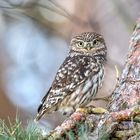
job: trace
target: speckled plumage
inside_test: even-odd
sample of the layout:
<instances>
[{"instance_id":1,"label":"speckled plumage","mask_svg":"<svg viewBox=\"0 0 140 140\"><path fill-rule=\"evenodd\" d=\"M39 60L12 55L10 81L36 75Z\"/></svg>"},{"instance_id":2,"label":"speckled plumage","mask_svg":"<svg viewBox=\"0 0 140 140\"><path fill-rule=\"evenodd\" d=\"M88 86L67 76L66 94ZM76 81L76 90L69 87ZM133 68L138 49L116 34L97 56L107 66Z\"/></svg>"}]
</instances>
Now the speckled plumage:
<instances>
[{"instance_id":1,"label":"speckled plumage","mask_svg":"<svg viewBox=\"0 0 140 140\"><path fill-rule=\"evenodd\" d=\"M106 60L106 51L107 51L104 40L102 36L96 33L92 32L86 32L88 33L83 33L74 37L71 41L70 47L70 51L67 57L59 69L53 82L51 87L48 92L44 97L41 104L38 109L38 113L36 119L37 120L38 120L46 113L51 113L54 111L59 110L63 112L65 114L69 114L79 107L83 107L85 106L96 96L98 89L102 82L104 75L104 69L103 65L105 60Z\"/></svg>"}]
</instances>

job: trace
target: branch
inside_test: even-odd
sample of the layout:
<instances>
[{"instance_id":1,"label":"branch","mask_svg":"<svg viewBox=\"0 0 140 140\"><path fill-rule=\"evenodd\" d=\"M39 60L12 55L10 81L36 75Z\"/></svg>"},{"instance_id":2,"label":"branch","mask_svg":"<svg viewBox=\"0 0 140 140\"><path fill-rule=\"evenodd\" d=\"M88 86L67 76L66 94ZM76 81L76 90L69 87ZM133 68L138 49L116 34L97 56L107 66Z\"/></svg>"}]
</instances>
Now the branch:
<instances>
[{"instance_id":1,"label":"branch","mask_svg":"<svg viewBox=\"0 0 140 140\"><path fill-rule=\"evenodd\" d=\"M121 76L112 95L111 101L109 102L108 109L109 112L102 114L103 113L98 114L92 113L88 111L83 113L79 112L76 112L70 116L70 117L54 130L47 137L47 139L51 137L51 138L55 139L59 137L64 137L64 134L70 130L74 130L75 127L78 122L82 122L83 124L87 124L84 122L90 122L92 130L92 139L108 139L112 134L113 133L118 133L117 128L118 127L120 122L129 120L140 114L140 108L139 104L140 100L140 19L139 19L132 35L130 42L129 51L123 71Z\"/></svg>"},{"instance_id":2,"label":"branch","mask_svg":"<svg viewBox=\"0 0 140 140\"><path fill-rule=\"evenodd\" d=\"M97 128L98 128L98 133L96 137L101 138L102 138L103 134L101 133L105 132L106 135L110 136L113 131L114 134L114 132L117 128L120 121L123 121L128 119L129 118L134 117L139 114L140 111L135 108L135 106L138 106L140 99L140 19L139 19L132 35L130 42L129 51L123 71L118 83L112 95L112 99L108 106L108 111L111 112L110 114L105 116L104 119L100 120L100 121ZM108 120L113 112L116 112L115 119L116 117L116 120ZM108 129L111 125L111 129L109 131ZM122 116L126 116L126 118L124 117Z\"/></svg>"}]
</instances>

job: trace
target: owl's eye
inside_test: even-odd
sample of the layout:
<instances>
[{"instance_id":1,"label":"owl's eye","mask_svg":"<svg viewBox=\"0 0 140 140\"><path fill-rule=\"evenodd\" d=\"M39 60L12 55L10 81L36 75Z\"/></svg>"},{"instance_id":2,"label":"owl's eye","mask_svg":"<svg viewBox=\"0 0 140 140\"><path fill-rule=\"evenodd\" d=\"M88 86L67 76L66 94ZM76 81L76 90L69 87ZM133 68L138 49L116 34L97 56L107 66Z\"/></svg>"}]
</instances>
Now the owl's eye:
<instances>
[{"instance_id":1,"label":"owl's eye","mask_svg":"<svg viewBox=\"0 0 140 140\"><path fill-rule=\"evenodd\" d=\"M78 47L84 47L84 42L80 41L79 43L78 41Z\"/></svg>"},{"instance_id":2,"label":"owl's eye","mask_svg":"<svg viewBox=\"0 0 140 140\"><path fill-rule=\"evenodd\" d=\"M98 45L99 44L99 40L97 39L93 41L93 45Z\"/></svg>"}]
</instances>

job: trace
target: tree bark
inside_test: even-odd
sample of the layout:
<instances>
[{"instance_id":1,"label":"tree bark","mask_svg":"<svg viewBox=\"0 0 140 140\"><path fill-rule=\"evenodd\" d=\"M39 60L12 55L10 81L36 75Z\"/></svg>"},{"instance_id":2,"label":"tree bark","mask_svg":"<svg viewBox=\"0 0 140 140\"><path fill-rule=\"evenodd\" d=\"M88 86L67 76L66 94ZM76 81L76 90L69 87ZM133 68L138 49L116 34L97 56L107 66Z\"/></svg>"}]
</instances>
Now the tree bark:
<instances>
[{"instance_id":1,"label":"tree bark","mask_svg":"<svg viewBox=\"0 0 140 140\"><path fill-rule=\"evenodd\" d=\"M94 113L95 112L91 109L85 112L76 112L73 114L59 126L49 134L46 138L47 139L51 138L56 140L59 136L60 137L66 138L65 133L71 130L75 133L75 139L77 134L76 130L76 124L79 122L85 124L90 124L90 130L91 134L90 138L95 140L99 139L111 139L114 137L120 139L126 138L129 139L133 139L138 137L136 130L138 130L140 119L139 119L138 115L140 115L140 104L139 106L140 100L140 19L138 19L137 23L131 38L130 43L128 54L126 60L126 62L122 73L119 79L115 89L113 93L107 109L109 111L105 113L101 111L102 112Z\"/></svg>"}]
</instances>

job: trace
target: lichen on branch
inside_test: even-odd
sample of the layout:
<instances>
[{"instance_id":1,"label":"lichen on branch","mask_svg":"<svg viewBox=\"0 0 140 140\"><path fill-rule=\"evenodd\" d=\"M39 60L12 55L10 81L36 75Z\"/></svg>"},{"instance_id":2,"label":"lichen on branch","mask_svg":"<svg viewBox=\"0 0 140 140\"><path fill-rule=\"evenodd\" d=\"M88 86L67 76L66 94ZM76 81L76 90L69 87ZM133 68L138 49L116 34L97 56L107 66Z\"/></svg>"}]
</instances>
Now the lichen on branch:
<instances>
[{"instance_id":1,"label":"lichen on branch","mask_svg":"<svg viewBox=\"0 0 140 140\"><path fill-rule=\"evenodd\" d=\"M132 35L130 42L129 49L124 68L122 73L119 79L115 89L112 94L111 100L108 105L108 112L99 114L97 113L93 113L92 111L92 114L88 112L84 113L85 112L76 112L73 114L59 126L48 135L47 138L52 137L54 140L58 137L63 137L65 133L66 133L71 130L75 132L75 125L79 122L84 124L88 123L91 128L90 127L91 135L92 139L108 139L114 136L116 137L121 135L122 136L127 136L123 134L123 130L118 130L121 124L122 126L124 121L127 121L127 125L130 123L134 122L132 125L135 127L134 123L139 123L140 121L139 117L135 118L136 116L140 115L140 108L139 104L140 100L140 19L138 19L137 23ZM128 134L127 135L128 138L136 137L136 133L132 133ZM121 128L125 128L125 126ZM126 130L124 130L125 134ZM76 138L76 133L75 136Z\"/></svg>"}]
</instances>

